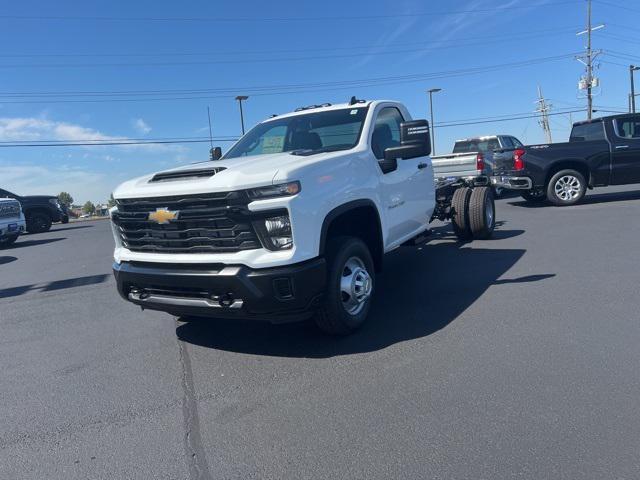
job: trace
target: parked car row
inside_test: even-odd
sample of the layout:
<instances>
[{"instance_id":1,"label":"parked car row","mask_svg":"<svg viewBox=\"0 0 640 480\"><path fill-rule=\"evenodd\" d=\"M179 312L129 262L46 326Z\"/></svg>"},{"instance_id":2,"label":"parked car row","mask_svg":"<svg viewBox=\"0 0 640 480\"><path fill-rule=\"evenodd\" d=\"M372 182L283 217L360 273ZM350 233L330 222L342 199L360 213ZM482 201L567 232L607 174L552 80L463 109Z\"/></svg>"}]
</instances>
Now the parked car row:
<instances>
[{"instance_id":1,"label":"parked car row","mask_svg":"<svg viewBox=\"0 0 640 480\"><path fill-rule=\"evenodd\" d=\"M5 248L15 243L21 233L23 233L26 227L25 217L22 211L21 204L17 200L10 198L0 198L0 249Z\"/></svg>"},{"instance_id":2,"label":"parked car row","mask_svg":"<svg viewBox=\"0 0 640 480\"><path fill-rule=\"evenodd\" d=\"M52 224L57 222L68 223L69 219L69 214L66 208L59 203L57 196L45 195L22 196L0 188L0 198L7 198L15 200L21 205L22 211L26 220L26 231L30 233L42 233L50 230Z\"/></svg>"}]
</instances>

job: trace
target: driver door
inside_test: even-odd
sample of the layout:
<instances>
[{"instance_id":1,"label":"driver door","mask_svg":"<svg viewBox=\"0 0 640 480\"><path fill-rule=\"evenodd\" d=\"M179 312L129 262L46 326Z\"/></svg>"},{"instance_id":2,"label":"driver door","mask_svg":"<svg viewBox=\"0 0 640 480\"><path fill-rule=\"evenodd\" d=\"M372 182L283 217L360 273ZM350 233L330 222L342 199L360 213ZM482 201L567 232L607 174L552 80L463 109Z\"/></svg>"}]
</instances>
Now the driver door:
<instances>
[{"instance_id":1,"label":"driver door","mask_svg":"<svg viewBox=\"0 0 640 480\"><path fill-rule=\"evenodd\" d=\"M432 212L434 195L433 172L430 157L420 157L409 159L399 159L392 165L385 165L384 158L384 151L390 147L400 146L400 124L405 120L397 107L383 107L377 114L371 140L371 147L374 155L380 166L381 172L381 194L387 231L385 249L392 249L426 229Z\"/></svg>"}]
</instances>

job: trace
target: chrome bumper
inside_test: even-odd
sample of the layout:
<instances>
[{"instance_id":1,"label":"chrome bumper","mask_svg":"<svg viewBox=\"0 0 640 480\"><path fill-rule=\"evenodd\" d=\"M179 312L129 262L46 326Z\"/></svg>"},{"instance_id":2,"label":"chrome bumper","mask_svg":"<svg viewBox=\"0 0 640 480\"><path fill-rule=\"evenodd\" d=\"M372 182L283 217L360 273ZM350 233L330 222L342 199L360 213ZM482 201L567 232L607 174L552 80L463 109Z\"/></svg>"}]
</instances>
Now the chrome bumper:
<instances>
[{"instance_id":1,"label":"chrome bumper","mask_svg":"<svg viewBox=\"0 0 640 480\"><path fill-rule=\"evenodd\" d=\"M531 190L533 186L531 179L528 177L502 176L491 176L491 185L495 187L499 187L508 189L519 190Z\"/></svg>"}]
</instances>

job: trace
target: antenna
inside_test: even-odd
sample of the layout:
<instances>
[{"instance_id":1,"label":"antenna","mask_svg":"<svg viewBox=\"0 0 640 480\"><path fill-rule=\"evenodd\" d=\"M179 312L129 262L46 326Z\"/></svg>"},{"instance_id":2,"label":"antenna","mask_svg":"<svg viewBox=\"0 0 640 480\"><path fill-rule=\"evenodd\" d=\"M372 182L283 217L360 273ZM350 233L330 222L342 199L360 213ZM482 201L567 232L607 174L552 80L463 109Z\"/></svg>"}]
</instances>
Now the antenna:
<instances>
[{"instance_id":1,"label":"antenna","mask_svg":"<svg viewBox=\"0 0 640 480\"><path fill-rule=\"evenodd\" d=\"M209 128L210 144L210 148L213 149L212 134L212 130L211 119L210 110L209 106L207 106L208 122Z\"/></svg>"}]
</instances>

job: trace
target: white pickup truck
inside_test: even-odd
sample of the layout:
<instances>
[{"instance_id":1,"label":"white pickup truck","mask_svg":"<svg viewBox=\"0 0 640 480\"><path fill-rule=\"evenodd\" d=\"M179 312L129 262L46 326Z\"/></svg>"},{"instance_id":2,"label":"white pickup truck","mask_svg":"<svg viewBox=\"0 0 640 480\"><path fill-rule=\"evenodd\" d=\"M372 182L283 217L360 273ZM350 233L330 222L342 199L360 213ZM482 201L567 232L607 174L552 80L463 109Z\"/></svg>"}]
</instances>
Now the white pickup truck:
<instances>
[{"instance_id":1,"label":"white pickup truck","mask_svg":"<svg viewBox=\"0 0 640 480\"><path fill-rule=\"evenodd\" d=\"M0 198L0 248L5 248L13 244L24 231L26 227L25 218L22 211L20 202L11 198Z\"/></svg>"},{"instance_id":2,"label":"white pickup truck","mask_svg":"<svg viewBox=\"0 0 640 480\"><path fill-rule=\"evenodd\" d=\"M221 159L216 153L210 161L148 175L122 184L114 192L116 206L110 211L116 245L114 271L120 296L144 308L164 311L184 319L192 317L253 318L277 323L313 317L324 333L347 334L359 327L368 315L375 288L375 275L382 270L384 255L404 244L422 242L433 219L452 219L455 232L462 239L490 237L495 225L494 204L490 188L472 188L454 179L435 185L430 157L429 126L425 120L413 120L404 105L391 101L364 101L353 98L348 104L311 106L265 120L242 137Z\"/></svg>"}]
</instances>

